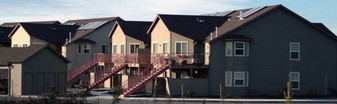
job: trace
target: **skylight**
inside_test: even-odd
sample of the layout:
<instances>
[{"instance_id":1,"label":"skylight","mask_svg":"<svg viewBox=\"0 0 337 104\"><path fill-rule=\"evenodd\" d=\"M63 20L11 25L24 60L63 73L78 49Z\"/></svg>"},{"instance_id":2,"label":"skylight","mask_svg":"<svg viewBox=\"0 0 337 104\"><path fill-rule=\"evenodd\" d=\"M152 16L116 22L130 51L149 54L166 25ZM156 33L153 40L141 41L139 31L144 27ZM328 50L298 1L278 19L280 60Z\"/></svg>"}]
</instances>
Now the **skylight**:
<instances>
[{"instance_id":1,"label":"skylight","mask_svg":"<svg viewBox=\"0 0 337 104\"><path fill-rule=\"evenodd\" d=\"M95 22L90 22L87 24L79 28L79 30L91 29L95 29L104 24L108 22L109 21L99 21Z\"/></svg>"}]
</instances>

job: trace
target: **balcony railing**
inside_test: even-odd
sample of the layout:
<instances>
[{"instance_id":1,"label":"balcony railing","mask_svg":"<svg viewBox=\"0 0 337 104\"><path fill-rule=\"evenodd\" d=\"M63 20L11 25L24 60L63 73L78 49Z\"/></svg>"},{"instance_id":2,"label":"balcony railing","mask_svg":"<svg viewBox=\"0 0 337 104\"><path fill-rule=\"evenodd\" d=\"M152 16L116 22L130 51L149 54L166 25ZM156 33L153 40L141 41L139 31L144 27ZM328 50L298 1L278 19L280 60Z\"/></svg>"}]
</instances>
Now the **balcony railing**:
<instances>
[{"instance_id":1,"label":"balcony railing","mask_svg":"<svg viewBox=\"0 0 337 104\"><path fill-rule=\"evenodd\" d=\"M164 56L166 58L170 58L170 64L172 65L176 65L193 64L198 64L202 65L205 64L205 54L193 53L181 54L171 53L169 54L152 54L151 56L151 60L155 60L158 57Z\"/></svg>"}]
</instances>

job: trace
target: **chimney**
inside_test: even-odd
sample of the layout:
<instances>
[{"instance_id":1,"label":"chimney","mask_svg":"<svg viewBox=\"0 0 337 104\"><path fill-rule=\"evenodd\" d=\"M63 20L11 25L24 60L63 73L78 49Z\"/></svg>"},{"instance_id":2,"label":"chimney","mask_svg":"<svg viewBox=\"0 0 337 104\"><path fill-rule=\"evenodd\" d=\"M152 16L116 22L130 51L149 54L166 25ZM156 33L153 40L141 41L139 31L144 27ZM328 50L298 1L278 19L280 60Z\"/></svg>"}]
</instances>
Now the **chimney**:
<instances>
[{"instance_id":1,"label":"chimney","mask_svg":"<svg viewBox=\"0 0 337 104\"><path fill-rule=\"evenodd\" d=\"M69 42L71 42L72 36L71 32L69 32Z\"/></svg>"},{"instance_id":2,"label":"chimney","mask_svg":"<svg viewBox=\"0 0 337 104\"><path fill-rule=\"evenodd\" d=\"M215 27L215 33L216 31L215 37L219 36L218 35L218 27Z\"/></svg>"},{"instance_id":3,"label":"chimney","mask_svg":"<svg viewBox=\"0 0 337 104\"><path fill-rule=\"evenodd\" d=\"M241 11L240 10L239 20L244 20L243 16L243 12Z\"/></svg>"},{"instance_id":4,"label":"chimney","mask_svg":"<svg viewBox=\"0 0 337 104\"><path fill-rule=\"evenodd\" d=\"M210 32L210 37L211 35L210 40L212 40L213 36L212 37L212 32Z\"/></svg>"}]
</instances>

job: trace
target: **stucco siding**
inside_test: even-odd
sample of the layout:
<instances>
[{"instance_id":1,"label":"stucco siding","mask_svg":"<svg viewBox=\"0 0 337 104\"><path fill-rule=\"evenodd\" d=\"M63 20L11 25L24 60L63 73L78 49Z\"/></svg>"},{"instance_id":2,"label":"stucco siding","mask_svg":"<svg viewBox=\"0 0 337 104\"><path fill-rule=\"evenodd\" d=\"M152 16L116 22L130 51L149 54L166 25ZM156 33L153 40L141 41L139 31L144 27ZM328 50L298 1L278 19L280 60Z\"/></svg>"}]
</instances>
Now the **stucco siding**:
<instances>
[{"instance_id":1,"label":"stucco siding","mask_svg":"<svg viewBox=\"0 0 337 104\"><path fill-rule=\"evenodd\" d=\"M171 35L171 33L165 25L163 21L159 18L157 19L159 19L157 23L154 28L150 34L151 34L151 53L153 53L153 43L157 43L158 45L157 53L163 53L163 49L162 44L165 42L169 43L168 44L168 48L167 48L169 53L174 53L174 51L170 49L174 47L172 47L171 39L172 39L170 35Z\"/></svg>"},{"instance_id":2,"label":"stucco siding","mask_svg":"<svg viewBox=\"0 0 337 104\"><path fill-rule=\"evenodd\" d=\"M11 41L11 47L14 47L14 44L18 44L18 47L22 47L24 45L22 44L27 44L29 46L31 44L31 40L30 40L31 38L24 28L21 26L20 26L12 36L11 39L12 43Z\"/></svg>"},{"instance_id":3,"label":"stucco siding","mask_svg":"<svg viewBox=\"0 0 337 104\"><path fill-rule=\"evenodd\" d=\"M22 94L23 92L21 91L25 88L23 88L22 79L22 64L13 64L13 69L10 70L10 95L18 96Z\"/></svg>"},{"instance_id":4,"label":"stucco siding","mask_svg":"<svg viewBox=\"0 0 337 104\"><path fill-rule=\"evenodd\" d=\"M111 52L113 52L113 45L117 45L117 48L116 53L120 54L121 52L121 44L124 44L124 53L129 52L127 48L125 47L127 46L126 41L126 37L120 26L117 26L115 31L112 35L111 41L112 40Z\"/></svg>"}]
</instances>

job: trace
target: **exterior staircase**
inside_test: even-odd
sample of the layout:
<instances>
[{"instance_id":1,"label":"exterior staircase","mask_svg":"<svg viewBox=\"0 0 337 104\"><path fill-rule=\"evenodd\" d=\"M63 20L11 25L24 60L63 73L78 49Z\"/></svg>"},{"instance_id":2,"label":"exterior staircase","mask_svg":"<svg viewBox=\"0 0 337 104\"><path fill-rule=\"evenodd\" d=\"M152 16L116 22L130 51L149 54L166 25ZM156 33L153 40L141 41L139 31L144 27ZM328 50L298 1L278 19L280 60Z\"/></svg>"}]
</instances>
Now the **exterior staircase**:
<instances>
[{"instance_id":1,"label":"exterior staircase","mask_svg":"<svg viewBox=\"0 0 337 104\"><path fill-rule=\"evenodd\" d=\"M115 75L119 72L126 68L128 65L128 64L125 59L126 59L126 56L120 56L122 57L118 57L116 60L115 59L113 63L109 63L105 64L103 70L99 71L100 72L95 72L94 77L90 77L95 79L92 80L95 81L91 84L90 84L88 88L90 89L94 88L105 81L110 78L114 75Z\"/></svg>"},{"instance_id":2,"label":"exterior staircase","mask_svg":"<svg viewBox=\"0 0 337 104\"><path fill-rule=\"evenodd\" d=\"M81 65L81 66L76 67L73 69L68 71L67 76L67 82L69 83L80 76L84 73L92 68L97 65L105 62L109 62L110 61L111 64L111 60L110 60L108 60L112 57L106 54L100 53L99 53L97 54L96 54L88 60L82 64Z\"/></svg>"},{"instance_id":3,"label":"exterior staircase","mask_svg":"<svg viewBox=\"0 0 337 104\"><path fill-rule=\"evenodd\" d=\"M143 69L142 70L139 74L138 76L133 76L128 78L128 80L124 81L122 84L122 88L124 89L122 93L123 96L125 97L130 95L147 84L147 83L155 78L168 69L169 69L169 66L167 58L165 56L161 56L157 58L152 63Z\"/></svg>"}]
</instances>

